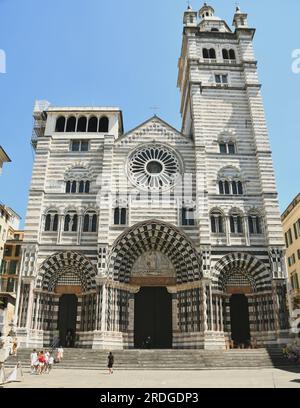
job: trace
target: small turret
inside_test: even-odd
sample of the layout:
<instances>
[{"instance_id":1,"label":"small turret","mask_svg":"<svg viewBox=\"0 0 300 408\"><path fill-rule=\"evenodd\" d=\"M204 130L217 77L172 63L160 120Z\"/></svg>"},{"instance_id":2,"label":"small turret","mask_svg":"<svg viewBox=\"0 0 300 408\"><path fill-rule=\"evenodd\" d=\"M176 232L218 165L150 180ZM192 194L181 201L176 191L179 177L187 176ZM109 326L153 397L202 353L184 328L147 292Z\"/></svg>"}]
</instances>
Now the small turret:
<instances>
[{"instance_id":1,"label":"small turret","mask_svg":"<svg viewBox=\"0 0 300 408\"><path fill-rule=\"evenodd\" d=\"M192 27L196 27L197 25L197 12L193 11L192 7L189 5L187 9L184 14L184 17L183 22L185 26Z\"/></svg>"},{"instance_id":2,"label":"small turret","mask_svg":"<svg viewBox=\"0 0 300 408\"><path fill-rule=\"evenodd\" d=\"M248 15L246 13L242 13L239 6L238 8L237 6L233 21L233 26L236 28L248 28L248 24L247 19Z\"/></svg>"},{"instance_id":3,"label":"small turret","mask_svg":"<svg viewBox=\"0 0 300 408\"><path fill-rule=\"evenodd\" d=\"M199 25L200 31L213 32L231 32L230 28L228 26L225 21L215 15L215 11L213 7L209 6L206 2L203 6L199 11L199 16L200 20Z\"/></svg>"},{"instance_id":4,"label":"small turret","mask_svg":"<svg viewBox=\"0 0 300 408\"><path fill-rule=\"evenodd\" d=\"M209 18L214 16L215 10L210 6L206 3L204 3L204 5L199 11L199 17L202 19Z\"/></svg>"}]
</instances>

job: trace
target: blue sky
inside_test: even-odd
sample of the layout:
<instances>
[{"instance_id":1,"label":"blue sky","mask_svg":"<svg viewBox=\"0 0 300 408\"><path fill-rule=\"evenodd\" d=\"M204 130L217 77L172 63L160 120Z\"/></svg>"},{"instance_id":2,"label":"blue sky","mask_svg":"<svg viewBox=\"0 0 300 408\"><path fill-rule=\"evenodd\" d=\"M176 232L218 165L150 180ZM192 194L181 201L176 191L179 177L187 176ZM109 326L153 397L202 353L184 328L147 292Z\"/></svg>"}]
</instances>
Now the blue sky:
<instances>
[{"instance_id":1,"label":"blue sky","mask_svg":"<svg viewBox=\"0 0 300 408\"><path fill-rule=\"evenodd\" d=\"M24 218L25 214L33 160L33 154L30 144L32 128L32 111L35 99L47 99L54 105L106 105L118 106L123 110L125 130L132 128L152 115L151 107L158 106L160 116L174 126L180 129L179 93L176 87L177 65L181 44L183 13L187 6L187 0L54 0L49 1L31 0L0 0L0 49L5 50L7 61L7 74L0 74L0 143L12 159L12 163L5 166L0 181L0 200L13 208ZM242 0L238 3L243 11L248 12L250 25L257 28L255 43L256 56L259 62L259 71L273 153L281 210L285 208L299 191L299 154L300 148L299 93L300 75L292 72L292 51L300 48L300 0ZM236 4L234 0L214 0L209 3L214 7L218 16L224 18L231 25ZM194 9L199 9L203 1L190 0Z\"/></svg>"}]
</instances>

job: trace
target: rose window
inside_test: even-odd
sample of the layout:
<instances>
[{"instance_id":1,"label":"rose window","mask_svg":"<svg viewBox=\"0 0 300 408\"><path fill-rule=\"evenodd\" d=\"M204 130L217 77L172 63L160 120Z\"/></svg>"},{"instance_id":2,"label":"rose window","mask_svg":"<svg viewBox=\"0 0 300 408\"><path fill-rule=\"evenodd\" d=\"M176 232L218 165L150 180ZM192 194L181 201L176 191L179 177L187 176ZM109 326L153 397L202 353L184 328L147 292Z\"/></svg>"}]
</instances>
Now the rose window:
<instances>
[{"instance_id":1,"label":"rose window","mask_svg":"<svg viewBox=\"0 0 300 408\"><path fill-rule=\"evenodd\" d=\"M175 184L182 170L181 162L173 150L162 145L152 145L141 147L132 153L128 161L128 174L130 179L135 186L143 189L160 190L170 188Z\"/></svg>"}]
</instances>

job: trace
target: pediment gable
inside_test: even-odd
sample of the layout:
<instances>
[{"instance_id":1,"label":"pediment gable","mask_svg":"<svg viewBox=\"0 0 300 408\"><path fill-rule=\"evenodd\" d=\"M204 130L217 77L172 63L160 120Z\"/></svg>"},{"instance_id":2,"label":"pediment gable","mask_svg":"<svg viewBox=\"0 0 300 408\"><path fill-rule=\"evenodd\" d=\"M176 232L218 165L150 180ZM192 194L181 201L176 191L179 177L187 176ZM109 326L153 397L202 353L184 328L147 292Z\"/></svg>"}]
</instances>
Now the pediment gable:
<instances>
[{"instance_id":1,"label":"pediment gable","mask_svg":"<svg viewBox=\"0 0 300 408\"><path fill-rule=\"evenodd\" d=\"M140 125L121 136L116 142L121 144L131 142L172 142L176 141L176 139L186 143L192 143L192 141L166 122L157 116L154 116L149 119Z\"/></svg>"}]
</instances>

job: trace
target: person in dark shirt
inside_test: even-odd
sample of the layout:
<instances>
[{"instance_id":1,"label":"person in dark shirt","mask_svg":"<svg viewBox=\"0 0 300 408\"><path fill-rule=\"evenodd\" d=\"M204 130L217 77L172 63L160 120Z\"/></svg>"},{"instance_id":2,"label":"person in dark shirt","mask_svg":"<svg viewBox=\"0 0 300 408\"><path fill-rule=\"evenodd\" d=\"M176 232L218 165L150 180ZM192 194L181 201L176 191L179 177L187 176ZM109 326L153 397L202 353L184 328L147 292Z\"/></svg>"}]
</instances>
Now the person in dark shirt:
<instances>
[{"instance_id":1,"label":"person in dark shirt","mask_svg":"<svg viewBox=\"0 0 300 408\"><path fill-rule=\"evenodd\" d=\"M108 367L107 365L109 372L109 374L113 374L113 367L114 361L114 357L111 351L108 356Z\"/></svg>"}]
</instances>

